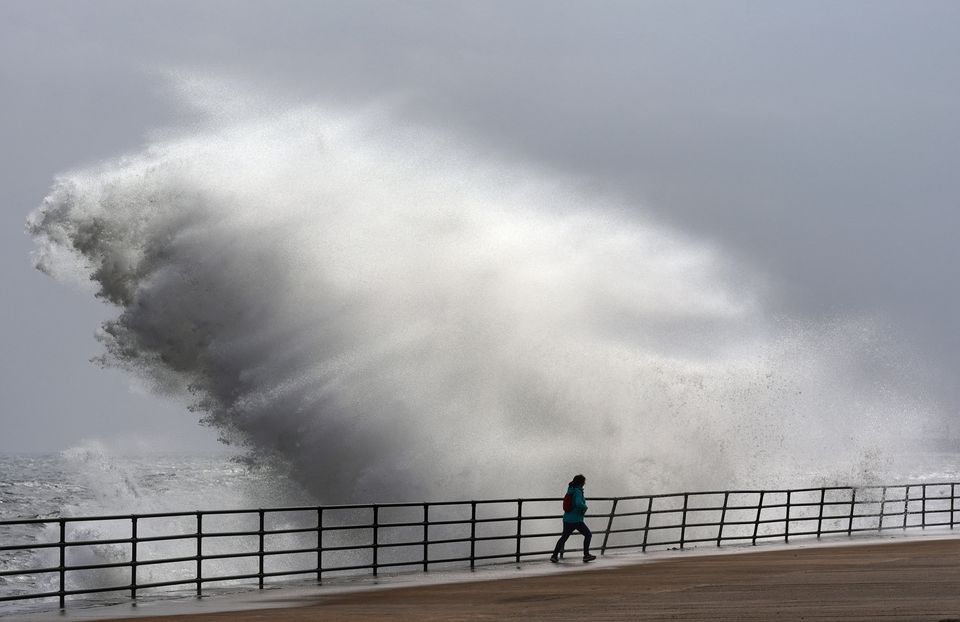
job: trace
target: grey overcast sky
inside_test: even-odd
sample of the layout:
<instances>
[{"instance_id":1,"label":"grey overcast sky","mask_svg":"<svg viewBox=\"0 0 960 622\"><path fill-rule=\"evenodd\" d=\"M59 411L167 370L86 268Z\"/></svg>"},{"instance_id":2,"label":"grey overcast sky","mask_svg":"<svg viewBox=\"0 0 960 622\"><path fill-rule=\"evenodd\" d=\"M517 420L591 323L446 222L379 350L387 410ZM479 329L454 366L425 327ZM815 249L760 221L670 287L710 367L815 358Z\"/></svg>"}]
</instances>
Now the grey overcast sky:
<instances>
[{"instance_id":1,"label":"grey overcast sky","mask_svg":"<svg viewBox=\"0 0 960 622\"><path fill-rule=\"evenodd\" d=\"M52 451L92 438L138 447L212 449L216 433L199 428L182 404L146 395L121 372L102 370L87 361L101 351L93 332L109 312L90 297L33 271L24 223L58 173L138 148L152 130L190 122L161 77L165 71L197 72L242 81L292 97L361 105L388 99L398 102L400 116L442 128L506 158L529 161L620 198L683 232L710 241L765 274L774 286L773 312L811 319L861 314L884 318L925 370L925 390L956 414L960 396L954 377L960 361L960 289L958 285L960 200L960 3L953 1L814 1L446 2L0 1L0 332L0 451Z\"/></svg>"}]
</instances>

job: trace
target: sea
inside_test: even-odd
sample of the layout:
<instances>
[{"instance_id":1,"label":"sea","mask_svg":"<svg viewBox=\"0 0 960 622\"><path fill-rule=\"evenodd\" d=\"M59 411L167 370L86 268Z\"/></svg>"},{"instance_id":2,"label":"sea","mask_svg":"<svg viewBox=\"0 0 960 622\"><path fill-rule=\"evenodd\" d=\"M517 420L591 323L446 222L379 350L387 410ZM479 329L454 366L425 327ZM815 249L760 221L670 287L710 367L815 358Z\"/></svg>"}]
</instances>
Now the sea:
<instances>
[{"instance_id":1,"label":"sea","mask_svg":"<svg viewBox=\"0 0 960 622\"><path fill-rule=\"evenodd\" d=\"M317 500L290 479L267 467L252 467L237 455L226 453L201 455L177 454L116 455L94 446L47 454L21 455L0 455L0 520L35 519L206 510L317 505ZM46 525L0 525L0 546L58 541L57 523ZM37 549L24 551L0 551L0 571L57 566L57 549ZM58 590L58 575L54 574L0 576L0 596ZM96 564L129 559L129 546L105 545L69 549L68 564L88 563ZM98 540L113 537L129 537L129 521L72 524L68 539ZM0 617L50 609L52 602L22 601L0 602ZM141 582L178 579L190 569L169 567L141 568ZM129 577L116 570L86 577L84 586L123 585ZM121 592L77 599L71 606L95 606L123 600L128 596ZM157 520L143 527L159 534L189 529L173 518ZM141 598L162 597L163 592L144 591Z\"/></svg>"}]
</instances>

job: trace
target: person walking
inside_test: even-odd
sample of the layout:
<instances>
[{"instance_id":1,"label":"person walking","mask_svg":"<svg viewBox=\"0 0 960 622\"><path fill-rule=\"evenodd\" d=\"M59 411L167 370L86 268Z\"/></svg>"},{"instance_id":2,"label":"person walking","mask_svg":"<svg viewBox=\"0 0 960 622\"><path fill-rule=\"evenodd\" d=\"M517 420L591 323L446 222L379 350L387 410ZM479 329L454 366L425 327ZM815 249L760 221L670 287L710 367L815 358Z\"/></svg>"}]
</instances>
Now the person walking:
<instances>
[{"instance_id":1,"label":"person walking","mask_svg":"<svg viewBox=\"0 0 960 622\"><path fill-rule=\"evenodd\" d=\"M556 545L550 561L554 563L559 562L559 557L563 552L565 543L574 530L582 534L584 538L583 549L583 562L593 561L596 557L590 553L590 543L593 535L583 520L588 507L585 501L583 490L586 480L585 475L577 474L568 485L567 493L564 499L563 532Z\"/></svg>"}]
</instances>

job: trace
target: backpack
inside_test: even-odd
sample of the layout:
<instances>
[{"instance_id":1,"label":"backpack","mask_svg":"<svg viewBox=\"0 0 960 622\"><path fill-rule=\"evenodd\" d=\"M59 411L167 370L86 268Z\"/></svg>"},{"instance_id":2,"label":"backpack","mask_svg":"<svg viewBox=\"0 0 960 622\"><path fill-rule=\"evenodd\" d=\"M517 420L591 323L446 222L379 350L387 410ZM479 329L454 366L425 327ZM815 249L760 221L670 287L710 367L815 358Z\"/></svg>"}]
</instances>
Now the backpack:
<instances>
[{"instance_id":1,"label":"backpack","mask_svg":"<svg viewBox=\"0 0 960 622\"><path fill-rule=\"evenodd\" d=\"M574 501L572 493L567 493L563 499L563 509L565 513L572 511L574 507Z\"/></svg>"}]
</instances>

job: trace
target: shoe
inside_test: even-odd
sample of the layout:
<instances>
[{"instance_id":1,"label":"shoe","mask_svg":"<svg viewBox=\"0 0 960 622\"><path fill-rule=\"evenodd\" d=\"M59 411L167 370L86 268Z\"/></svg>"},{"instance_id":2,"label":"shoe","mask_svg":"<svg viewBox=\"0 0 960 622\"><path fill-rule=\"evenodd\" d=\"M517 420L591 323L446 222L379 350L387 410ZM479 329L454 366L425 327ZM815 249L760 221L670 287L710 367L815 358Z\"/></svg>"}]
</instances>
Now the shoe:
<instances>
[{"instance_id":1,"label":"shoe","mask_svg":"<svg viewBox=\"0 0 960 622\"><path fill-rule=\"evenodd\" d=\"M585 554L583 558L584 563L592 561L596 559L596 556L591 554Z\"/></svg>"},{"instance_id":2,"label":"shoe","mask_svg":"<svg viewBox=\"0 0 960 622\"><path fill-rule=\"evenodd\" d=\"M553 563L558 563L559 561L558 557L555 555L554 555L550 557L550 561Z\"/></svg>"}]
</instances>

